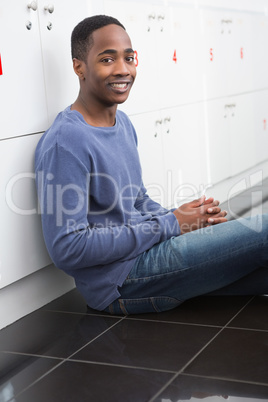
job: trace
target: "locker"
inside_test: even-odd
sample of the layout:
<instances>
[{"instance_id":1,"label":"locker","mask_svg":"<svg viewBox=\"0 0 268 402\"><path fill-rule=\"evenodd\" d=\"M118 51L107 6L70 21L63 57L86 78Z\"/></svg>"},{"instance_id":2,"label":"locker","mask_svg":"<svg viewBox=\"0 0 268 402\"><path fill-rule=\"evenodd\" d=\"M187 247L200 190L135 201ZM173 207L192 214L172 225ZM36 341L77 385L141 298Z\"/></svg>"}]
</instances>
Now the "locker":
<instances>
[{"instance_id":1,"label":"locker","mask_svg":"<svg viewBox=\"0 0 268 402\"><path fill-rule=\"evenodd\" d=\"M162 205L166 205L166 192L165 177L163 157L162 128L162 122L160 112L149 113L136 115L131 117L132 122L136 130L138 138L138 147L141 163L143 175L143 180L146 187L151 198Z\"/></svg>"},{"instance_id":2,"label":"locker","mask_svg":"<svg viewBox=\"0 0 268 402\"><path fill-rule=\"evenodd\" d=\"M253 115L254 121L254 140L256 152L256 163L259 164L264 161L268 159L268 91L267 90L261 91L252 94L252 104L254 116Z\"/></svg>"},{"instance_id":3,"label":"locker","mask_svg":"<svg viewBox=\"0 0 268 402\"><path fill-rule=\"evenodd\" d=\"M156 113L151 113L132 116L131 118L138 134L139 150L143 172L144 181L151 197L162 204L169 208L178 205L187 198L195 198L202 193L208 184L207 166L207 144L204 138L205 125L202 112L203 108L202 104L191 105L161 110Z\"/></svg>"},{"instance_id":4,"label":"locker","mask_svg":"<svg viewBox=\"0 0 268 402\"><path fill-rule=\"evenodd\" d=\"M40 26L40 31L44 68L44 74L46 89L49 125L51 125L58 112L59 112L69 105L74 102L78 95L79 87L78 79L73 70L72 65L70 40L72 31L76 24L85 18L93 14L92 10L94 2L86 0L80 0L79 5L70 0L60 1L62 0L54 0L50 3L44 0L39 0L38 5L38 10Z\"/></svg>"},{"instance_id":5,"label":"locker","mask_svg":"<svg viewBox=\"0 0 268 402\"><path fill-rule=\"evenodd\" d=\"M267 75L268 67L268 50L267 46L268 30L268 16L266 12L266 15L260 14L256 14L252 15L252 25L253 23L252 36L253 47L252 51L253 55L252 57L253 63L253 71L254 89L259 90L264 88L268 88L268 73Z\"/></svg>"},{"instance_id":6,"label":"locker","mask_svg":"<svg viewBox=\"0 0 268 402\"><path fill-rule=\"evenodd\" d=\"M199 6L206 7L211 7L221 9L223 8L233 10L241 10L249 12L264 12L267 7L267 1L265 0L254 0L256 1L248 0L198 0L198 2Z\"/></svg>"},{"instance_id":7,"label":"locker","mask_svg":"<svg viewBox=\"0 0 268 402\"><path fill-rule=\"evenodd\" d=\"M208 152L205 134L205 122L203 116L203 105L199 103L173 108L162 112L163 128L163 152L168 202L169 206L177 206L187 198L196 199L206 188L208 184L207 163Z\"/></svg>"},{"instance_id":8,"label":"locker","mask_svg":"<svg viewBox=\"0 0 268 402\"><path fill-rule=\"evenodd\" d=\"M254 135L253 108L253 100L251 94L237 96L211 101L206 103L206 115L208 131L208 143L210 159L210 180L213 185L234 176L250 168L256 164L256 149Z\"/></svg>"},{"instance_id":9,"label":"locker","mask_svg":"<svg viewBox=\"0 0 268 402\"><path fill-rule=\"evenodd\" d=\"M0 75L0 107L1 111L0 118L0 139L7 138L29 133L39 132L45 129L48 123L45 94L45 89L43 75L42 56L41 52L37 8L37 2L31 1L10 0L0 7L0 49L2 69L2 75Z\"/></svg>"},{"instance_id":10,"label":"locker","mask_svg":"<svg viewBox=\"0 0 268 402\"><path fill-rule=\"evenodd\" d=\"M157 44L156 38L162 34L161 29L165 24L165 18L164 7L154 5L147 3L135 1L128 1L128 7L125 7L125 2L122 0L104 0L104 13L116 18L125 26L126 30L129 35L132 42L132 46L136 53L135 61L137 68L137 76L129 98L125 104L119 106L123 110L128 114L134 114L151 111L159 108L160 104L159 98L161 82L159 82L157 71L157 66L159 58L160 50Z\"/></svg>"},{"instance_id":11,"label":"locker","mask_svg":"<svg viewBox=\"0 0 268 402\"><path fill-rule=\"evenodd\" d=\"M254 30L252 14L238 12L233 15L234 30L234 34L231 58L232 71L230 73L233 79L229 81L231 84L228 89L228 94L233 95L247 92L255 90L253 65L254 61L253 46L253 36Z\"/></svg>"},{"instance_id":12,"label":"locker","mask_svg":"<svg viewBox=\"0 0 268 402\"><path fill-rule=\"evenodd\" d=\"M208 162L209 164L208 171L209 183L213 185L231 177L231 153L230 132L233 114L234 103L228 98L209 101L204 103L204 108L205 128L207 139L208 152L209 158Z\"/></svg>"},{"instance_id":13,"label":"locker","mask_svg":"<svg viewBox=\"0 0 268 402\"><path fill-rule=\"evenodd\" d=\"M197 53L198 23L198 14L193 5L177 4L173 3L166 8L166 24L161 35L158 36L158 81L160 81L160 107L164 108L177 106L198 101L202 99L202 77L201 70L197 68L198 64Z\"/></svg>"},{"instance_id":14,"label":"locker","mask_svg":"<svg viewBox=\"0 0 268 402\"><path fill-rule=\"evenodd\" d=\"M200 68L202 69L203 79L203 87L204 99L212 99L218 97L223 97L229 95L229 88L232 84L234 80L234 67L232 54L234 37L234 31L233 26L234 24L232 12L230 12L206 9L201 9L199 14L200 34L201 32L199 50Z\"/></svg>"},{"instance_id":15,"label":"locker","mask_svg":"<svg viewBox=\"0 0 268 402\"><path fill-rule=\"evenodd\" d=\"M30 274L51 263L44 244L41 226L41 221L40 217L37 213L38 209L34 178L34 151L41 134L33 135L0 141L0 156L1 170L0 191L1 195L0 202L1 216L0 241L1 245L0 256L1 265L0 270L1 278L0 289Z\"/></svg>"},{"instance_id":16,"label":"locker","mask_svg":"<svg viewBox=\"0 0 268 402\"><path fill-rule=\"evenodd\" d=\"M230 119L231 123L230 130L231 159L231 169L232 177L250 168L256 164L257 160L256 161L255 132L253 110L253 98L251 94L245 94L233 98L232 118Z\"/></svg>"}]
</instances>

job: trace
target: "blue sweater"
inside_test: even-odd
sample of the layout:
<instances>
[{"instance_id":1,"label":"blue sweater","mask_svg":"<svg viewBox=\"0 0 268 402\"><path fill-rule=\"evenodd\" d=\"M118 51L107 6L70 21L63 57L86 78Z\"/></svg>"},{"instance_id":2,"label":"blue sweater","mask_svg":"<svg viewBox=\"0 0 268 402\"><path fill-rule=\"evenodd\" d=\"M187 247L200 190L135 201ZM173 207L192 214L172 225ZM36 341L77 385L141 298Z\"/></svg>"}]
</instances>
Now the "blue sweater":
<instances>
[{"instance_id":1,"label":"blue sweater","mask_svg":"<svg viewBox=\"0 0 268 402\"><path fill-rule=\"evenodd\" d=\"M123 112L116 111L116 124L112 127L94 127L87 124L80 113L72 110L68 107L58 115L53 124L44 134L38 143L35 162L37 187L41 213L44 238L50 257L56 266L75 278L76 285L90 307L101 310L120 296L119 290L139 255L158 243L180 234L179 225L173 213L165 209L149 198L143 185L140 164L137 149L137 140L135 130L129 119Z\"/></svg>"}]
</instances>

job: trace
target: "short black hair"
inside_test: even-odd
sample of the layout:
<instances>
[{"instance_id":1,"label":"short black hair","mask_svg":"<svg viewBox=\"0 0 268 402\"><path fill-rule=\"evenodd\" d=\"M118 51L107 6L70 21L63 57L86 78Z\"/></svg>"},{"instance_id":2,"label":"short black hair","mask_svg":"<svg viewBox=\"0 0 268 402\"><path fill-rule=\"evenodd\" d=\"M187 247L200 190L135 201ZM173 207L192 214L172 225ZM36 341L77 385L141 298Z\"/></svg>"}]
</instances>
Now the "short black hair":
<instances>
[{"instance_id":1,"label":"short black hair","mask_svg":"<svg viewBox=\"0 0 268 402\"><path fill-rule=\"evenodd\" d=\"M74 28L71 37L71 49L72 59L75 58L85 62L89 51L93 44L92 33L96 30L111 24L115 24L121 27L125 30L125 27L115 18L110 16L102 15L94 15L83 20Z\"/></svg>"}]
</instances>

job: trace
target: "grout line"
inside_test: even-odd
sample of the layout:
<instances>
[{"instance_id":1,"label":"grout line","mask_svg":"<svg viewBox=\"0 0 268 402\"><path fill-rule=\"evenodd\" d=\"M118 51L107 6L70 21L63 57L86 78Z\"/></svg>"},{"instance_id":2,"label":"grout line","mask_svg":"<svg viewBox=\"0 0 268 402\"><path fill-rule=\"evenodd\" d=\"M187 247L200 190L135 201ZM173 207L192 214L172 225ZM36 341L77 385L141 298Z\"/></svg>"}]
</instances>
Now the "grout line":
<instances>
[{"instance_id":1,"label":"grout line","mask_svg":"<svg viewBox=\"0 0 268 402\"><path fill-rule=\"evenodd\" d=\"M123 318L114 324L97 336L85 345L72 354L68 357L63 359L61 359L61 362L45 373L29 385L17 394L18 395L13 396L11 400L7 401L8 402L13 402L15 398L22 394L22 393L26 391L52 372L66 362L70 360L68 359L77 353L92 342L101 336L108 331L113 327L126 318L124 316ZM46 358L48 358L47 355Z\"/></svg>"},{"instance_id":2,"label":"grout line","mask_svg":"<svg viewBox=\"0 0 268 402\"><path fill-rule=\"evenodd\" d=\"M239 311L226 323L225 328L241 313L256 296L252 296L254 297L251 297Z\"/></svg>"},{"instance_id":3,"label":"grout line","mask_svg":"<svg viewBox=\"0 0 268 402\"><path fill-rule=\"evenodd\" d=\"M210 376L204 375L200 375L188 373L181 373L182 376L192 377L199 378L211 379L215 380L226 381L236 383L247 384L261 386L268 387L268 383L265 383L253 381L247 381L236 379L225 377Z\"/></svg>"},{"instance_id":4,"label":"grout line","mask_svg":"<svg viewBox=\"0 0 268 402\"><path fill-rule=\"evenodd\" d=\"M73 356L89 345L97 339L103 335L107 332L112 328L119 324L122 321L127 317L124 317L120 319L115 323L108 328L104 331L91 340L83 346L77 350L65 359L66 361L72 358L72 356Z\"/></svg>"},{"instance_id":5,"label":"grout line","mask_svg":"<svg viewBox=\"0 0 268 402\"><path fill-rule=\"evenodd\" d=\"M122 319L122 316L118 315L114 315L107 313L106 315L105 313L101 314L96 313L78 312L66 311L60 310L56 310L44 309L43 311L54 313L72 314L74 314L86 316L100 317L104 317L113 318Z\"/></svg>"},{"instance_id":6,"label":"grout line","mask_svg":"<svg viewBox=\"0 0 268 402\"><path fill-rule=\"evenodd\" d=\"M10 354L22 356L29 357L43 358L46 359L59 360L64 361L65 359L64 357L60 357L47 355L41 355L32 353L20 352L16 352L7 350L5 351L1 351L0 353Z\"/></svg>"},{"instance_id":7,"label":"grout line","mask_svg":"<svg viewBox=\"0 0 268 402\"><path fill-rule=\"evenodd\" d=\"M173 380L183 372L199 355L209 346L224 329L226 327L224 327L211 338L199 351L177 372L173 379ZM163 386L153 398L148 401L148 402L152 402L156 400L154 399L160 396L160 395L167 387L171 382L169 381L168 383Z\"/></svg>"},{"instance_id":8,"label":"grout line","mask_svg":"<svg viewBox=\"0 0 268 402\"><path fill-rule=\"evenodd\" d=\"M268 333L268 328L266 331L265 329L251 328L235 327L230 326L227 328L226 329L240 330L245 331L259 332Z\"/></svg>"},{"instance_id":9,"label":"grout line","mask_svg":"<svg viewBox=\"0 0 268 402\"><path fill-rule=\"evenodd\" d=\"M153 402L157 400L154 398L158 398L161 394L168 386L172 384L174 380L178 377L180 373L178 372L156 393L148 402Z\"/></svg>"},{"instance_id":10,"label":"grout line","mask_svg":"<svg viewBox=\"0 0 268 402\"><path fill-rule=\"evenodd\" d=\"M115 367L131 369L138 370L151 371L161 373L177 374L177 372L173 370L160 369L156 369L149 367L136 366L114 363L105 362L95 361L86 360L78 359L68 359L67 362L76 363L82 363L87 364L104 366Z\"/></svg>"},{"instance_id":11,"label":"grout line","mask_svg":"<svg viewBox=\"0 0 268 402\"><path fill-rule=\"evenodd\" d=\"M185 325L201 327L218 328L222 328L222 325L203 324L191 323L192 322L174 321L170 321L149 319L133 318L129 316L126 316L126 319L131 320L137 320L141 322L154 322L164 324L172 324Z\"/></svg>"},{"instance_id":12,"label":"grout line","mask_svg":"<svg viewBox=\"0 0 268 402\"><path fill-rule=\"evenodd\" d=\"M233 321L234 318L242 311L243 311L246 306L253 300L255 296L248 301L246 303L229 321L222 327L220 331L211 338L209 342L205 345L183 366L173 378L171 382L171 380L162 387L154 396L149 402L151 402L155 401L157 397L159 397L162 392L168 387L175 378L181 374L209 345L226 329L228 324Z\"/></svg>"},{"instance_id":13,"label":"grout line","mask_svg":"<svg viewBox=\"0 0 268 402\"><path fill-rule=\"evenodd\" d=\"M22 390L17 394L7 401L8 402L14 402L18 396L19 396L33 386L49 374L53 372L56 369L61 366L64 362L64 360L49 370L37 379Z\"/></svg>"}]
</instances>

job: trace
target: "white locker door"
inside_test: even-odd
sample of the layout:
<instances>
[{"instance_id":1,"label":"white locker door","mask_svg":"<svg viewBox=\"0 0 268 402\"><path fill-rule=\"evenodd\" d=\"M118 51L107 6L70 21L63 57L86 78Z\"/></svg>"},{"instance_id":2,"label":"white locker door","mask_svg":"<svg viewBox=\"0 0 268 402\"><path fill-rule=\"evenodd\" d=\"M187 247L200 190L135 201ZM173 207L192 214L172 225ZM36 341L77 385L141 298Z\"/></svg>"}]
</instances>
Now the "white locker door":
<instances>
[{"instance_id":1,"label":"white locker door","mask_svg":"<svg viewBox=\"0 0 268 402\"><path fill-rule=\"evenodd\" d=\"M34 151L41 134L33 135L0 141L0 162L1 166L0 193L1 224L0 231L0 288L4 287L26 276L51 263L44 244L42 233L40 216L37 213L37 199L35 187L34 162Z\"/></svg>"},{"instance_id":2,"label":"white locker door","mask_svg":"<svg viewBox=\"0 0 268 402\"><path fill-rule=\"evenodd\" d=\"M136 130L138 138L138 149L140 157L143 175L143 181L150 197L164 206L166 206L166 197L165 176L163 158L162 129L163 123L160 112L153 112L144 114L136 115L131 117L132 122Z\"/></svg>"},{"instance_id":3,"label":"white locker door","mask_svg":"<svg viewBox=\"0 0 268 402\"><path fill-rule=\"evenodd\" d=\"M252 167L256 164L255 132L253 113L253 98L251 94L246 95L241 95L233 98L234 102L233 101L234 106L232 112L231 127L230 132L232 177Z\"/></svg>"},{"instance_id":4,"label":"white locker door","mask_svg":"<svg viewBox=\"0 0 268 402\"><path fill-rule=\"evenodd\" d=\"M33 1L21 0L10 0L0 6L0 53L1 57L0 78L0 107L1 111L0 118L0 139L7 138L29 133L39 132L46 129L48 123L47 114L40 42L37 9L37 3Z\"/></svg>"},{"instance_id":5,"label":"white locker door","mask_svg":"<svg viewBox=\"0 0 268 402\"><path fill-rule=\"evenodd\" d=\"M256 92L252 94L252 101L254 113L254 139L256 150L256 164L260 163L268 159L268 90Z\"/></svg>"},{"instance_id":6,"label":"white locker door","mask_svg":"<svg viewBox=\"0 0 268 402\"><path fill-rule=\"evenodd\" d=\"M253 74L254 85L254 89L259 89L268 88L268 73L267 75L268 67L268 52L267 48L268 28L268 15L256 14L252 16L253 22L252 37L253 45L253 68L254 76Z\"/></svg>"},{"instance_id":7,"label":"white locker door","mask_svg":"<svg viewBox=\"0 0 268 402\"><path fill-rule=\"evenodd\" d=\"M234 105L229 98L218 99L204 103L204 111L206 135L208 142L208 161L209 165L208 172L210 184L214 185L230 177L232 173L231 168L231 150L230 133L233 116L233 111Z\"/></svg>"},{"instance_id":8,"label":"white locker door","mask_svg":"<svg viewBox=\"0 0 268 402\"><path fill-rule=\"evenodd\" d=\"M205 124L203 112L203 104L199 103L170 109L162 112L163 128L163 143L165 167L165 172L167 183L167 190L169 205L171 207L175 207L185 201L185 198L195 199L204 191L208 183L207 168L207 147L205 131Z\"/></svg>"},{"instance_id":9,"label":"white locker door","mask_svg":"<svg viewBox=\"0 0 268 402\"><path fill-rule=\"evenodd\" d=\"M73 70L72 64L70 40L71 40L71 33L74 27L82 20L92 14L91 3L87 0L81 0L77 3L71 0L53 0L50 2L43 0L39 0L38 7L42 48L44 64L46 90L47 96L49 120L50 125L58 113L75 101L78 95L79 87L78 79Z\"/></svg>"},{"instance_id":10,"label":"white locker door","mask_svg":"<svg viewBox=\"0 0 268 402\"><path fill-rule=\"evenodd\" d=\"M133 49L136 53L135 61L137 69L137 73L136 80L130 94L129 98L124 104L120 105L120 109L125 111L128 114L136 114L154 110L160 108L159 93L159 88L162 84L157 75L157 67L160 50L157 45L156 38L159 28L159 8L153 5L136 1L128 1L126 7L126 2L122 0L104 0L104 9L105 13L116 18L125 26L126 30L130 37Z\"/></svg>"},{"instance_id":11,"label":"white locker door","mask_svg":"<svg viewBox=\"0 0 268 402\"><path fill-rule=\"evenodd\" d=\"M158 49L158 80L160 91L160 96L161 108L173 107L197 101L202 99L202 77L201 70L198 66L196 48L197 50L197 39L198 15L193 5L185 5L172 3L165 11L165 24L162 24L162 32L159 32L157 37Z\"/></svg>"},{"instance_id":12,"label":"white locker door","mask_svg":"<svg viewBox=\"0 0 268 402\"><path fill-rule=\"evenodd\" d=\"M200 9L199 14L200 36L200 44L198 47L198 60L200 60L200 67L202 71L203 79L203 87L204 99L212 99L218 97L224 97L234 92L231 89L235 80L233 52L234 34L234 30L233 26L234 22L232 11L204 9Z\"/></svg>"},{"instance_id":13,"label":"white locker door","mask_svg":"<svg viewBox=\"0 0 268 402\"><path fill-rule=\"evenodd\" d=\"M231 58L232 69L229 73L233 79L229 80L228 94L234 95L254 90L254 76L257 72L253 70L254 53L253 55L253 33L254 35L252 15L249 13L236 12L233 16L233 40Z\"/></svg>"}]
</instances>

